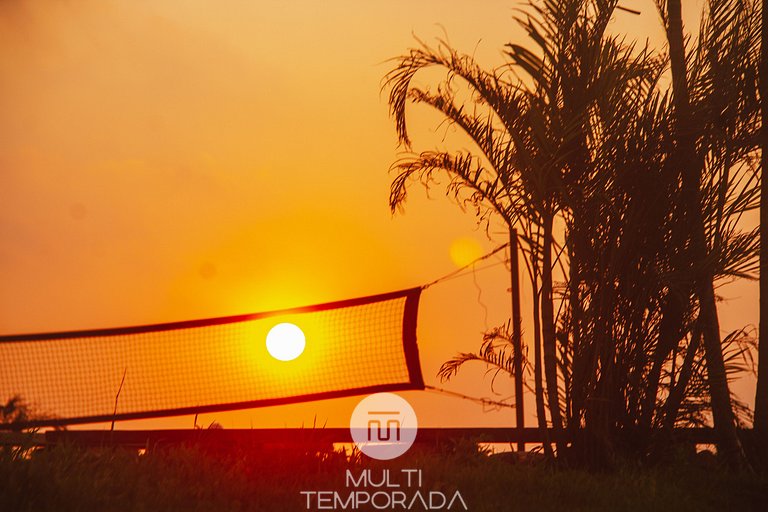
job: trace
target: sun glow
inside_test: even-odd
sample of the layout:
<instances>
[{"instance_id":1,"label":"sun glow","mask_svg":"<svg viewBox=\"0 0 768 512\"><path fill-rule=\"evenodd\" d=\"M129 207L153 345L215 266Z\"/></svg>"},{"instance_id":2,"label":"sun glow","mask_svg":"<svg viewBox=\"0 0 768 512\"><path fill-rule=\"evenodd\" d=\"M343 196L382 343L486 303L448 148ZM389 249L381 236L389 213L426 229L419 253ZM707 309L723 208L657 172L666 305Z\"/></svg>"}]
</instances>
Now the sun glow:
<instances>
[{"instance_id":1,"label":"sun glow","mask_svg":"<svg viewBox=\"0 0 768 512\"><path fill-rule=\"evenodd\" d=\"M297 325L290 323L280 323L271 328L266 337L266 344L268 352L272 357L281 361L290 361L296 359L303 353L306 343L306 339L303 331Z\"/></svg>"},{"instance_id":2,"label":"sun glow","mask_svg":"<svg viewBox=\"0 0 768 512\"><path fill-rule=\"evenodd\" d=\"M457 267L463 267L471 263L482 255L482 246L473 238L463 237L454 240L450 245L449 254L452 261Z\"/></svg>"}]
</instances>

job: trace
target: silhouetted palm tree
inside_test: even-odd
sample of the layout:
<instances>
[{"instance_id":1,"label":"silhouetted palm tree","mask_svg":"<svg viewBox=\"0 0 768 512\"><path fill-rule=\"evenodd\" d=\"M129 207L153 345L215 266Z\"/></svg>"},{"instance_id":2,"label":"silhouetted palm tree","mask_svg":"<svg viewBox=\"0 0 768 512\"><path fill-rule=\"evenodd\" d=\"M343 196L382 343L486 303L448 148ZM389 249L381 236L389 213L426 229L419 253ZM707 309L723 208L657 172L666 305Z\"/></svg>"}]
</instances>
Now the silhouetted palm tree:
<instances>
[{"instance_id":1,"label":"silhouetted palm tree","mask_svg":"<svg viewBox=\"0 0 768 512\"><path fill-rule=\"evenodd\" d=\"M759 263L760 267L759 300L759 348L757 386L756 393L754 427L763 461L768 453L768 241L768 182L761 177L760 196L760 252ZM765 0L761 4L761 35L759 65L759 82L761 121L761 146L760 169L765 169L768 164L768 12Z\"/></svg>"},{"instance_id":2,"label":"silhouetted palm tree","mask_svg":"<svg viewBox=\"0 0 768 512\"><path fill-rule=\"evenodd\" d=\"M680 176L683 208L680 216L689 229L680 247L683 256L681 268L689 269L684 291L692 290L698 301L700 326L705 354L714 423L722 450L732 465L739 465L744 457L737 434L722 349L714 288L715 270L710 257L717 249L717 237L708 244L704 191L707 166L721 166L725 174L715 185L728 189L728 172L754 149L754 124L756 116L755 77L753 65L757 47L753 21L754 9L750 2L734 0L713 0L709 2L707 19L700 38L698 58L688 58L685 52L680 0L668 0L659 4L664 19L669 45L673 85L673 151L670 155L676 175ZM713 191L719 199L719 217L726 201L723 194ZM695 66L689 72L689 62Z\"/></svg>"},{"instance_id":3,"label":"silhouetted palm tree","mask_svg":"<svg viewBox=\"0 0 768 512\"><path fill-rule=\"evenodd\" d=\"M533 291L534 388L540 428L546 426L546 405L559 455L567 452L562 430L567 427L575 435L571 452L596 464L609 464L616 450L648 454L652 428L704 421L708 400L702 400L701 383L709 384L723 451L733 453L732 431L722 425L735 425L726 379L741 355L744 338L739 332L722 341L712 336L717 320L713 285L725 278L750 276L755 268L755 233L741 233L737 226L742 213L756 206L754 79L752 61L755 27L751 7L738 0L712 0L691 61L682 54L687 100L681 107L679 48L670 45L674 58L628 42L606 30L618 4L612 0L567 0L536 3L518 18L534 46L507 45L508 64L489 73L444 43L433 49L423 44L399 59L384 83L390 90L390 106L401 144L412 150L406 122L406 105L411 102L433 106L475 142L475 151L428 151L412 153L396 163L389 205L395 210L404 203L408 184L415 180L430 186L435 172L450 175L449 191L484 218L493 213L521 231ZM430 66L445 69L446 78L433 89L413 87L413 75ZM617 445L616 429L639 430L632 447ZM463 362L479 358L464 353L444 366L442 376L450 376ZM480 354L487 360L504 353L486 339ZM675 95L659 83L672 62ZM682 35L681 29L666 17L670 35ZM702 360L707 360L708 379L703 374ZM741 85L728 88L737 75ZM471 91L462 97L461 82Z\"/></svg>"}]
</instances>

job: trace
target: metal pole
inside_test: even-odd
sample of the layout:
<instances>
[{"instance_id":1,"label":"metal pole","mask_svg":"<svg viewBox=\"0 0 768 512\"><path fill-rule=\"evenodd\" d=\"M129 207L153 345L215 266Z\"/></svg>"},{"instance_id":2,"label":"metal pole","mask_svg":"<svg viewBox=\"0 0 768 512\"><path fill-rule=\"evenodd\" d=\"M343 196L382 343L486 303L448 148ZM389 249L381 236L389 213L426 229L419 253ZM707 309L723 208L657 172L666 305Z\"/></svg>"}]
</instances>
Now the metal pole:
<instances>
[{"instance_id":1,"label":"metal pole","mask_svg":"<svg viewBox=\"0 0 768 512\"><path fill-rule=\"evenodd\" d=\"M522 368L522 322L520 306L520 290L517 234L515 228L510 228L510 259L512 310L512 330L514 358L515 399L516 415L516 427L518 434L517 450L521 452L526 450L523 434L525 428L524 417L523 379Z\"/></svg>"}]
</instances>

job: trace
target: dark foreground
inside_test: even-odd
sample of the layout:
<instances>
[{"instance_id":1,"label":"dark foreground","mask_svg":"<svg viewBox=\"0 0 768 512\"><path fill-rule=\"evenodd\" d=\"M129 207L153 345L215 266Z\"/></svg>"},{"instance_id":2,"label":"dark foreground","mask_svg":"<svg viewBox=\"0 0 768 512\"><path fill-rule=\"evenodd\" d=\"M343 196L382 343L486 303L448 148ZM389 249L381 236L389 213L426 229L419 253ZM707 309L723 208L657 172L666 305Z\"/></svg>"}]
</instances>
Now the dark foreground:
<instances>
[{"instance_id":1,"label":"dark foreground","mask_svg":"<svg viewBox=\"0 0 768 512\"><path fill-rule=\"evenodd\" d=\"M678 511L768 511L768 475L734 475L719 469L715 461L704 457L680 458L668 466L642 469L628 466L611 473L594 473L578 470L555 470L540 462L522 462L508 456L485 456L469 444L452 446L439 452L415 449L393 462L381 463L356 454L349 458L339 451L273 447L174 446L139 455L135 450L60 446L32 453L0 452L0 511L220 511L399 510L464 510L462 500L471 511ZM376 508L364 502L375 494Z\"/></svg>"}]
</instances>

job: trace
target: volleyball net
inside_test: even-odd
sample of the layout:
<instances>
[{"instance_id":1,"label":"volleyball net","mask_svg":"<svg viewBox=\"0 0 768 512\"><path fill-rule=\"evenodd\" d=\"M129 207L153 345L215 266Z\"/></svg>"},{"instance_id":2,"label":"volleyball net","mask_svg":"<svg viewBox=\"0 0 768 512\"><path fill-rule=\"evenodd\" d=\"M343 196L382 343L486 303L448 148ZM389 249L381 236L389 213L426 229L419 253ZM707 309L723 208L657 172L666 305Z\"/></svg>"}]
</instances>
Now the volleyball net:
<instances>
[{"instance_id":1,"label":"volleyball net","mask_svg":"<svg viewBox=\"0 0 768 512\"><path fill-rule=\"evenodd\" d=\"M286 310L191 321L100 330L0 336L0 401L21 396L35 416L20 422L0 424L0 428L25 428L148 418L263 407L387 391L424 389L416 337L417 316L421 287L384 294ZM273 327L284 322L299 327L305 338L304 350L292 360L279 360L267 348L266 337ZM279 352L279 344L289 340L274 339Z\"/></svg>"}]
</instances>

